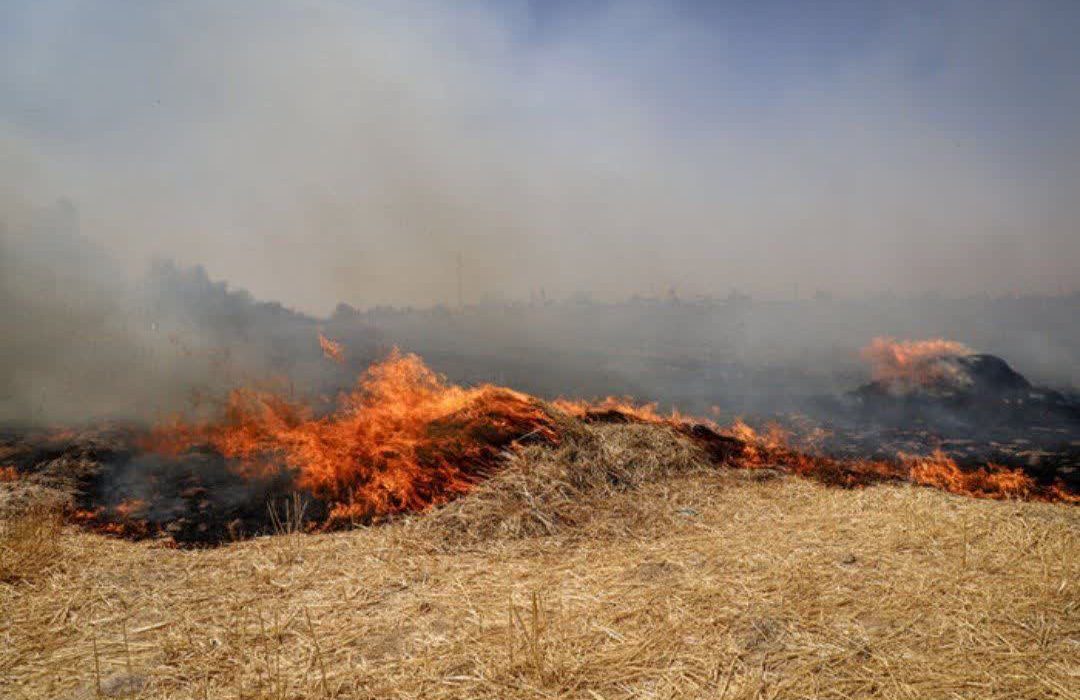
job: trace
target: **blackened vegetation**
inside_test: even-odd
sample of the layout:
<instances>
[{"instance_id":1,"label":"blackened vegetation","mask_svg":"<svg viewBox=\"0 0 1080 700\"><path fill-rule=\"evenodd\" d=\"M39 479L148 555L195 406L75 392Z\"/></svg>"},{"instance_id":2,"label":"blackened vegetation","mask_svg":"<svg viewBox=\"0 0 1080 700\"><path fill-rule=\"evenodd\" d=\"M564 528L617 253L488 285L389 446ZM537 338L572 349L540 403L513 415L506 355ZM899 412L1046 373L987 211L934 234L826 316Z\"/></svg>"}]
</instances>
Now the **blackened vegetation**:
<instances>
[{"instance_id":1,"label":"blackened vegetation","mask_svg":"<svg viewBox=\"0 0 1080 700\"><path fill-rule=\"evenodd\" d=\"M52 432L43 430L6 430L0 434L0 461L18 477L18 484L23 487L16 492L16 498L26 492L39 491L51 497L66 508L74 508L79 500L78 494L87 493L91 485L99 478L104 465L113 463L131 454L132 433L126 429L104 428L106 429ZM7 507L16 506L9 496Z\"/></svg>"},{"instance_id":2,"label":"blackened vegetation","mask_svg":"<svg viewBox=\"0 0 1080 700\"><path fill-rule=\"evenodd\" d=\"M1073 493L1080 491L1080 401L1073 395L1034 385L1001 358L986 354L946 356L936 360L954 371L942 373L940 380L923 386L899 388L887 381L870 382L838 400L823 400L817 407L831 417L826 423L829 435L822 448L833 456L887 459L899 454L919 455L939 449L963 466L971 467L989 463L1022 469L1044 487L1058 481Z\"/></svg>"},{"instance_id":3,"label":"blackened vegetation","mask_svg":"<svg viewBox=\"0 0 1080 700\"><path fill-rule=\"evenodd\" d=\"M208 448L200 447L178 456L151 454L137 450L138 431L123 429L102 429L52 435L40 432L18 435L9 432L2 438L6 462L14 466L22 487L35 489L60 503L73 521L96 530L135 539L163 537L182 545L213 544L269 532L273 521L269 511L297 491L291 469L268 458L258 474L241 474L238 467ZM325 507L312 501L304 516L313 520L325 515Z\"/></svg>"},{"instance_id":4,"label":"blackened vegetation","mask_svg":"<svg viewBox=\"0 0 1080 700\"><path fill-rule=\"evenodd\" d=\"M261 456L257 465L233 463L207 446L197 446L177 456L145 452L137 448L145 434L136 429L111 428L60 433L7 433L2 439L4 461L18 471L19 485L55 495L71 521L98 532L133 539L159 539L180 546L209 546L277 531L280 527L285 504L297 493L305 505L301 512L293 510L291 528L313 530L335 528L350 524L330 517L333 505L298 487L297 472L271 454ZM560 442L567 418L553 415L537 427L507 419L498 409L460 411L434 423L429 428L437 448L428 448L418 457L423 465L461 464L467 478L478 483L505 465L504 455L515 445ZM745 446L742 441L719 433L708 426L690 423L672 427L701 446L712 462L719 464L739 459ZM638 417L605 410L584 417L585 423L638 423ZM428 484L431 502L438 503L457 495L450 490L440 499L438 482ZM421 479L439 473L439 469L422 469ZM378 518L360 518L357 523L374 523Z\"/></svg>"},{"instance_id":5,"label":"blackened vegetation","mask_svg":"<svg viewBox=\"0 0 1080 700\"><path fill-rule=\"evenodd\" d=\"M88 524L117 529L119 534L137 537L164 535L181 544L214 543L265 533L272 522L269 511L297 491L291 470L282 464L274 465L271 460L258 474L242 477L236 466L208 448L196 448L181 456L168 456L152 454L125 454L124 458L107 463L82 496L79 514ZM304 515L314 518L323 510L317 502L312 502Z\"/></svg>"},{"instance_id":6,"label":"blackened vegetation","mask_svg":"<svg viewBox=\"0 0 1080 700\"><path fill-rule=\"evenodd\" d=\"M113 430L58 436L5 436L3 457L19 471L19 484L36 487L59 495L71 520L96 531L132 539L161 538L167 543L182 546L206 546L279 531L286 517L289 530L322 530L385 520L388 516L342 520L333 516L333 505L298 487L293 468L266 454L253 473L251 464L239 465L202 445L175 457L137 451L138 435L133 431ZM804 453L784 445L758 444L718 432L713 426L694 422L662 421L664 425L695 443L711 465L792 473L833 486L854 487L909 479L907 467L890 454L877 461L862 458L842 459ZM454 436L435 452L421 456L423 465L470 460L469 477L477 483L492 474L505 462L502 457L513 443L543 442L556 443L564 438L565 417L526 433L501 420L499 415L453 416L430 427L435 433L449 432ZM656 423L654 419L606 407L580 416L583 423ZM1074 495L1078 489L1057 473L1047 476L1027 497L1048 498L1054 486ZM437 504L461 494L460 490L430 501ZM297 510L293 498L298 496L305 506Z\"/></svg>"},{"instance_id":7,"label":"blackened vegetation","mask_svg":"<svg viewBox=\"0 0 1080 700\"><path fill-rule=\"evenodd\" d=\"M699 423L687 423L677 426L678 431L692 440L701 447L713 462L719 464L725 464L743 456L747 445L737 438L721 434L709 426Z\"/></svg>"},{"instance_id":8,"label":"blackened vegetation","mask_svg":"<svg viewBox=\"0 0 1080 700\"><path fill-rule=\"evenodd\" d=\"M429 424L430 441L419 450L416 490L422 503L390 503L387 512L350 508L348 520L334 515L334 503L301 487L296 468L270 452L244 463L228 459L207 445L196 445L179 455L146 452L137 447L146 435L139 429L112 429L57 433L7 433L3 438L3 463L14 466L20 488L32 488L55 497L72 521L96 531L133 539L159 538L181 546L212 545L275 532L281 529L325 530L384 521L397 511L404 512L443 502L461 493L460 485L448 481L444 464L458 467L454 474L468 484L481 482L505 463L504 456L513 444L557 441L557 434L549 419L536 424L521 419L502 402L519 402L515 394L495 392L490 404L471 406ZM296 495L304 507L289 509ZM383 493L391 501L395 495Z\"/></svg>"}]
</instances>

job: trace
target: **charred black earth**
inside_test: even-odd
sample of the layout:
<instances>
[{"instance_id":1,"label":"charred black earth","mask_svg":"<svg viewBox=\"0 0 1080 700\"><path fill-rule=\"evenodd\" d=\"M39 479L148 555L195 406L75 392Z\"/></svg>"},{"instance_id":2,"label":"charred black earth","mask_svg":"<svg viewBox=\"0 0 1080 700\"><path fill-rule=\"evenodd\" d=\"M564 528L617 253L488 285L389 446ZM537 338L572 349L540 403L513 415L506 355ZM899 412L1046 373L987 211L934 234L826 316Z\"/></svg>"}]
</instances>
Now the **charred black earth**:
<instances>
[{"instance_id":1,"label":"charred black earth","mask_svg":"<svg viewBox=\"0 0 1080 700\"><path fill-rule=\"evenodd\" d=\"M1060 479L1074 490L1080 487L1080 397L1045 387L1037 387L1000 357L991 354L945 355L934 359L933 380L917 383L882 380L870 382L839 398L820 399L813 408L817 414L828 417L823 421L828 433L822 446L827 453L839 457L885 458L899 454L923 454L938 448L965 466L988 462L1021 468L1045 484Z\"/></svg>"},{"instance_id":2,"label":"charred black earth","mask_svg":"<svg viewBox=\"0 0 1080 700\"><path fill-rule=\"evenodd\" d=\"M132 538L165 536L180 544L218 543L268 531L268 508L284 504L296 488L287 469L271 471L259 478L241 478L222 456L210 450L192 450L177 458L143 453L135 447L137 432L126 428L97 428L59 432L0 430L0 459L20 477L4 495L11 503L0 502L0 510L18 510L23 501L54 501L82 524ZM318 503L308 504L307 517L321 516Z\"/></svg>"}]
</instances>

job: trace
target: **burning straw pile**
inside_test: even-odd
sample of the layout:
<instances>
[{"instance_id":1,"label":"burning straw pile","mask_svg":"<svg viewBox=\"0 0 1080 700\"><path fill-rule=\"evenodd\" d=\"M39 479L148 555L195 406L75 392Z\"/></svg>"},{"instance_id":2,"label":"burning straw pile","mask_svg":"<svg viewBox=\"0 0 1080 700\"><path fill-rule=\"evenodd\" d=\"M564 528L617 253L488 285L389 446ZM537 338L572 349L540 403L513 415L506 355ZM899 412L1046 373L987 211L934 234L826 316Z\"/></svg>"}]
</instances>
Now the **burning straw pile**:
<instances>
[{"instance_id":1,"label":"burning straw pile","mask_svg":"<svg viewBox=\"0 0 1080 700\"><path fill-rule=\"evenodd\" d=\"M370 368L330 414L318 416L310 406L274 393L244 390L232 392L220 420L198 423L175 421L147 432L121 431L89 444L69 436L53 436L48 458L25 456L7 469L13 480L49 485L66 484L70 518L95 530L135 538L163 536L181 544L210 544L278 530L287 519L295 530L326 530L384 521L401 514L426 511L472 493L470 499L438 514L440 521L467 519L471 534L498 529L525 533L548 532L586 517L577 505L583 492L626 489L667 474L725 467L788 472L836 486L855 487L886 481L909 481L975 497L1075 501L1077 496L1058 483L1041 483L1021 470L988 466L963 470L945 454L888 460L839 460L792 449L776 429L759 435L743 422L725 430L712 423L658 414L654 407L610 398L598 403L562 400L548 403L506 388L487 385L466 388L450 384L415 356L396 352ZM285 514L275 512L281 503L304 503Z\"/></svg>"}]
</instances>

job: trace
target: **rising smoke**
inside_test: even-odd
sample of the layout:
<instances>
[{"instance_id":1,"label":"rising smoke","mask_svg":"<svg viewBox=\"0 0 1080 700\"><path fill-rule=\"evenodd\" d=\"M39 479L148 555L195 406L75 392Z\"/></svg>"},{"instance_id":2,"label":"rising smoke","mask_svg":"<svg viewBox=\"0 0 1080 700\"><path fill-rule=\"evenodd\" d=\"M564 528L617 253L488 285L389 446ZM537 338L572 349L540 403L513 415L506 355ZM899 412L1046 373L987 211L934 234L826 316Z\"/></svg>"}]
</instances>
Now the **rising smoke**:
<instances>
[{"instance_id":1,"label":"rising smoke","mask_svg":"<svg viewBox=\"0 0 1080 700\"><path fill-rule=\"evenodd\" d=\"M577 5L552 2L206 2L112 5L62 0L7 4L0 12L0 149L4 347L0 351L0 417L26 419L166 412L246 376L277 375L321 390L347 382L345 369L327 368L317 345L319 320L254 300L268 298L322 317L342 301L356 306L457 304L459 259L464 302L538 299L726 296L734 287L759 299L866 298L871 295L1057 293L1076 290L1080 240L1076 235L1080 96L1070 3L948 2L937 5L826 3L811 15L793 5L632 2ZM708 364L823 368L814 390L833 386L832 374L858 367L854 349L875 335L945 335L1006 355L1043 381L1075 382L1077 344L1061 320L1075 313L1074 301L1025 326L1028 309L991 312L1017 319L1015 338L968 316L978 303L947 308L883 301L877 306L798 306L764 314L644 315L632 309L605 331L578 309L560 320L537 314L515 323L496 313L440 334L429 317L373 321L384 345L403 337L424 354L454 351L441 365L458 373L518 348L612 347L616 339ZM544 392L634 391L707 405L715 400L627 357L605 365L588 350L547 377L528 362L499 370ZM775 390L728 367L720 380L737 401ZM696 320L707 325L692 346L660 339L686 334ZM381 342L356 336L365 360ZM825 362L840 347L850 363Z\"/></svg>"}]
</instances>

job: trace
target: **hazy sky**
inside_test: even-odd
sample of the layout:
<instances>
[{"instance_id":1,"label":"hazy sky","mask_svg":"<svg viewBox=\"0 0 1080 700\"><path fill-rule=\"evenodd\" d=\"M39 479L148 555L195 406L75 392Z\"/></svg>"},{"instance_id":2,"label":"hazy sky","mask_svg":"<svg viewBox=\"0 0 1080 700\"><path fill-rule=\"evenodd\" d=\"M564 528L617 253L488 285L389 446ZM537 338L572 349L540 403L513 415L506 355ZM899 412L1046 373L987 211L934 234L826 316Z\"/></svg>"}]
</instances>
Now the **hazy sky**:
<instances>
[{"instance_id":1,"label":"hazy sky","mask_svg":"<svg viewBox=\"0 0 1080 700\"><path fill-rule=\"evenodd\" d=\"M307 310L326 312L340 299L358 306L454 301L456 254L464 255L466 296L523 298L542 286L552 296L586 290L601 298L664 292L725 294L734 286L762 296L808 295L820 287L839 294L940 292L951 294L1076 290L1080 281L1080 2L1034 0L649 2L370 0L356 2L9 0L0 6L0 214L15 236L28 208L68 197L79 207L83 233L138 271L152 255L205 264L212 275Z\"/></svg>"}]
</instances>

